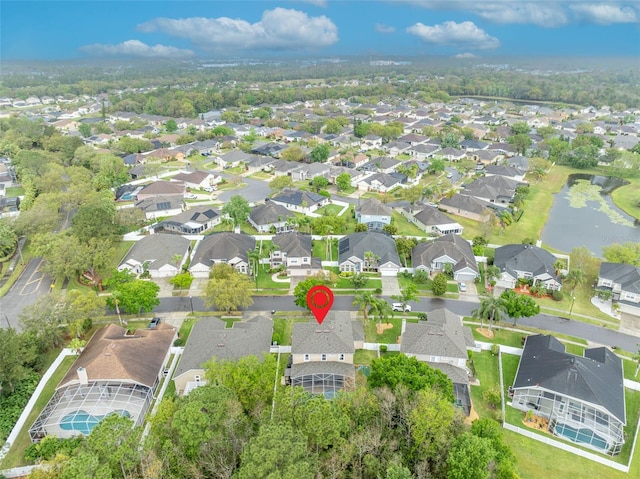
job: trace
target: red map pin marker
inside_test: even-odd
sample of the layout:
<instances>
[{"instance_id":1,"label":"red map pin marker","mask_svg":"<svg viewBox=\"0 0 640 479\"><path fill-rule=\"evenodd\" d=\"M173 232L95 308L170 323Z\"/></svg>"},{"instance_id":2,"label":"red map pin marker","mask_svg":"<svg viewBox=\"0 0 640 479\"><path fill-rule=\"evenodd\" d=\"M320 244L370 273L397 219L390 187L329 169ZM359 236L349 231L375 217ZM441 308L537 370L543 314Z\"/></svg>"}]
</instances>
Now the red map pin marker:
<instances>
[{"instance_id":1,"label":"red map pin marker","mask_svg":"<svg viewBox=\"0 0 640 479\"><path fill-rule=\"evenodd\" d=\"M326 286L318 285L311 288L308 292L306 297L308 306L319 324L322 324L334 301L334 296L331 290Z\"/></svg>"}]
</instances>

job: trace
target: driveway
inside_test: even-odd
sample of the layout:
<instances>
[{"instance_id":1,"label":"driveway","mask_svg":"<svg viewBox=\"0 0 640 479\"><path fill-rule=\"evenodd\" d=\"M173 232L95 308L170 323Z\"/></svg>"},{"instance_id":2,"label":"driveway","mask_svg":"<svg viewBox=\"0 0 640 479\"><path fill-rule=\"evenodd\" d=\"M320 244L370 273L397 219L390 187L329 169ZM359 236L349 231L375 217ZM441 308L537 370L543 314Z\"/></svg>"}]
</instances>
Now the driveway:
<instances>
[{"instance_id":1,"label":"driveway","mask_svg":"<svg viewBox=\"0 0 640 479\"><path fill-rule=\"evenodd\" d=\"M399 285L398 278L395 276L381 276L382 290L382 295L387 296L400 295L401 291Z\"/></svg>"}]
</instances>

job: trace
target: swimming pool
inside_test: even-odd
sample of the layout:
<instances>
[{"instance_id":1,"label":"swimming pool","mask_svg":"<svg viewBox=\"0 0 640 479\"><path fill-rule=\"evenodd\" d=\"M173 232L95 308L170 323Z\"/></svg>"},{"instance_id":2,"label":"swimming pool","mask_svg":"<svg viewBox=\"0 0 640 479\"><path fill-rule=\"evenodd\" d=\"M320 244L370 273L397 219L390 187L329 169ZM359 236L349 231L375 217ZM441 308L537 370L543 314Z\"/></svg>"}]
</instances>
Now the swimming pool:
<instances>
[{"instance_id":1,"label":"swimming pool","mask_svg":"<svg viewBox=\"0 0 640 479\"><path fill-rule=\"evenodd\" d=\"M590 429L581 428L577 429L562 423L557 423L553 431L558 435L566 438L572 441L572 442L586 444L603 451L608 449L607 441L595 433Z\"/></svg>"},{"instance_id":2,"label":"swimming pool","mask_svg":"<svg viewBox=\"0 0 640 479\"><path fill-rule=\"evenodd\" d=\"M130 413L125 410L117 410L105 415L93 415L82 410L78 410L71 413L62 418L59 424L62 430L71 430L76 431L84 435L89 435L94 427L103 419L109 415L114 414L118 414L124 417L131 417Z\"/></svg>"}]
</instances>

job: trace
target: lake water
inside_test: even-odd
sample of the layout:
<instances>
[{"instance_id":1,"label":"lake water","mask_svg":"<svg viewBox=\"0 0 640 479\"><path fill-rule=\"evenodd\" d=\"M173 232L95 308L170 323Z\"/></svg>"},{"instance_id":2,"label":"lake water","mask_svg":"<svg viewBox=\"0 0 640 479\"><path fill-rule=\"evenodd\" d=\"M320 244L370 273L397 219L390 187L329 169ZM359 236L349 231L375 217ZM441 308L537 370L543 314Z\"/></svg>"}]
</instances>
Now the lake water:
<instances>
[{"instance_id":1,"label":"lake water","mask_svg":"<svg viewBox=\"0 0 640 479\"><path fill-rule=\"evenodd\" d=\"M602 247L615 243L632 242L640 242L640 222L617 208L608 193L627 183L619 178L581 174L573 174L568 177L567 182L559 193L554 196L554 202L550 211L548 220L542 232L542 242L555 249L569 253L573 247L585 246L598 257L602 257Z\"/></svg>"}]
</instances>

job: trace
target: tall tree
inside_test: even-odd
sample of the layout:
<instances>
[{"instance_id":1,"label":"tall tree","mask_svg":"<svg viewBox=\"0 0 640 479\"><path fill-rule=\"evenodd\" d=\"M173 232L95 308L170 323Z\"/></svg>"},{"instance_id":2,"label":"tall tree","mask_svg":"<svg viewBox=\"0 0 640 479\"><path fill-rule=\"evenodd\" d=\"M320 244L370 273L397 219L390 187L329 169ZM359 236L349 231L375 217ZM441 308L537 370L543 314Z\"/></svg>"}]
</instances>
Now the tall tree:
<instances>
[{"instance_id":1,"label":"tall tree","mask_svg":"<svg viewBox=\"0 0 640 479\"><path fill-rule=\"evenodd\" d=\"M449 452L447 460L447 479L466 479L471 477L479 479L486 479L490 477L490 473L489 466L495 455L494 451L489 440L469 433L464 433L455 439Z\"/></svg>"},{"instance_id":2,"label":"tall tree","mask_svg":"<svg viewBox=\"0 0 640 479\"><path fill-rule=\"evenodd\" d=\"M289 425L265 422L260 428L258 434L251 439L242 454L240 467L237 472L237 479L269 479L277 477L284 479L314 479L316 470L313 458L307 453L307 440Z\"/></svg>"},{"instance_id":3,"label":"tall tree","mask_svg":"<svg viewBox=\"0 0 640 479\"><path fill-rule=\"evenodd\" d=\"M252 284L247 276L237 271L230 265L225 263L214 265L211 272L210 277L202 293L202 299L205 305L209 308L213 307L230 312L241 308L250 306L254 302L251 296L252 290Z\"/></svg>"},{"instance_id":4,"label":"tall tree","mask_svg":"<svg viewBox=\"0 0 640 479\"><path fill-rule=\"evenodd\" d=\"M506 309L503 302L499 298L489 297L481 300L479 307L472 312L474 318L478 318L483 321L488 320L488 328L491 332L493 321L500 321L506 313Z\"/></svg>"},{"instance_id":5,"label":"tall tree","mask_svg":"<svg viewBox=\"0 0 640 479\"><path fill-rule=\"evenodd\" d=\"M437 296L441 296L445 294L447 290L448 279L445 273L437 273L432 282L432 290L433 294Z\"/></svg>"},{"instance_id":6,"label":"tall tree","mask_svg":"<svg viewBox=\"0 0 640 479\"><path fill-rule=\"evenodd\" d=\"M512 290L508 290L501 294L499 299L500 299L508 316L512 318L514 326L517 324L517 320L521 317L530 317L540 313L540 307L531 296L519 294Z\"/></svg>"},{"instance_id":7,"label":"tall tree","mask_svg":"<svg viewBox=\"0 0 640 479\"><path fill-rule=\"evenodd\" d=\"M360 291L354 296L353 305L357 305L363 312L365 322L368 318L368 314L370 307L372 303L375 298L371 291Z\"/></svg>"},{"instance_id":8,"label":"tall tree","mask_svg":"<svg viewBox=\"0 0 640 479\"><path fill-rule=\"evenodd\" d=\"M232 219L235 227L239 227L242 223L246 221L251 211L248 201L242 195L233 195L230 199L223 207L221 211Z\"/></svg>"},{"instance_id":9,"label":"tall tree","mask_svg":"<svg viewBox=\"0 0 640 479\"><path fill-rule=\"evenodd\" d=\"M116 286L111 297L107 297L107 304L111 307L126 311L131 314L138 314L142 312L149 312L161 303L158 297L160 288L156 283L149 281L135 279L131 281Z\"/></svg>"},{"instance_id":10,"label":"tall tree","mask_svg":"<svg viewBox=\"0 0 640 479\"><path fill-rule=\"evenodd\" d=\"M613 244L602 248L605 259L610 262L617 263L624 263L637 266L640 266L640 243L632 242L626 242L619 244Z\"/></svg>"},{"instance_id":11,"label":"tall tree","mask_svg":"<svg viewBox=\"0 0 640 479\"><path fill-rule=\"evenodd\" d=\"M6 328L0 327L0 386L2 386L1 393L6 395L14 393L16 384L21 380L27 377L29 369L26 365L35 358L36 351L27 344L14 328L10 327Z\"/></svg>"},{"instance_id":12,"label":"tall tree","mask_svg":"<svg viewBox=\"0 0 640 479\"><path fill-rule=\"evenodd\" d=\"M329 157L331 150L328 144L324 143L318 145L312 150L310 155L312 162L318 162L322 163L326 162Z\"/></svg>"}]
</instances>

